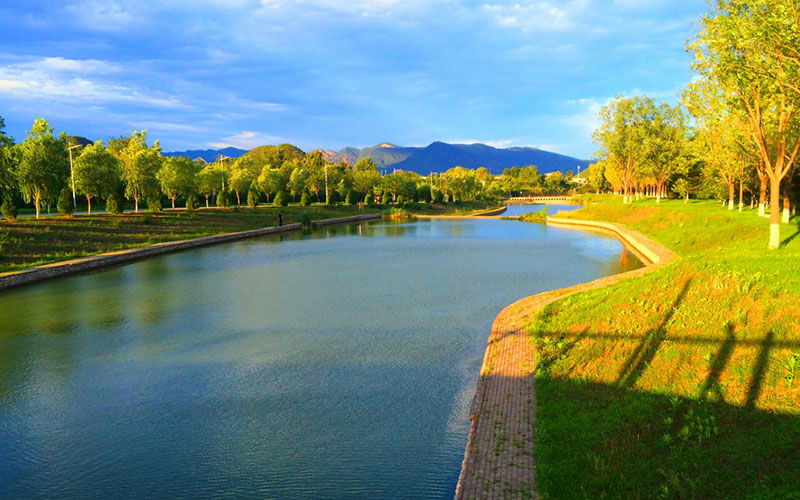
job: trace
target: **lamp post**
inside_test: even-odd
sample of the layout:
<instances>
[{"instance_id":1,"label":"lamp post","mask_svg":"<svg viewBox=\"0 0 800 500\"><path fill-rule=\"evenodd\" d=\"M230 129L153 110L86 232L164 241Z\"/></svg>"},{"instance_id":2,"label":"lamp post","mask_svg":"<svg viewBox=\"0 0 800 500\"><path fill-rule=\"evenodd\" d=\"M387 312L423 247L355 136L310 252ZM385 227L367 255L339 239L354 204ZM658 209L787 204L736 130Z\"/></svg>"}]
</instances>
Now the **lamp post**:
<instances>
[{"instance_id":1,"label":"lamp post","mask_svg":"<svg viewBox=\"0 0 800 500\"><path fill-rule=\"evenodd\" d=\"M73 202L73 210L76 210L76 194L74 176L73 162L72 153L72 149L80 147L80 144L76 144L68 147L67 149L69 154L70 166L71 182Z\"/></svg>"},{"instance_id":2,"label":"lamp post","mask_svg":"<svg viewBox=\"0 0 800 500\"><path fill-rule=\"evenodd\" d=\"M328 166L327 163L324 167L325 177L325 196L326 202L324 204L329 205L328 183Z\"/></svg>"},{"instance_id":3,"label":"lamp post","mask_svg":"<svg viewBox=\"0 0 800 500\"><path fill-rule=\"evenodd\" d=\"M225 165L224 160L227 160L231 158L223 155L220 155L218 159L220 162L222 170L222 192L226 191L225 190L224 178L225 174Z\"/></svg>"}]
</instances>

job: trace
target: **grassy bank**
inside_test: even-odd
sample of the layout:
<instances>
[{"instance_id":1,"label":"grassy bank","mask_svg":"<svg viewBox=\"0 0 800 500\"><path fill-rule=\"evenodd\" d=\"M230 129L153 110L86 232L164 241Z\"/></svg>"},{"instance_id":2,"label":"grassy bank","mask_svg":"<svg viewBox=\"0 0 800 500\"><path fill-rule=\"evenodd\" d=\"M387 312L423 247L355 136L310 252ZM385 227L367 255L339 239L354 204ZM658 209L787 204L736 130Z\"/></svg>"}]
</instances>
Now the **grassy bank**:
<instances>
[{"instance_id":1,"label":"grassy bank","mask_svg":"<svg viewBox=\"0 0 800 500\"><path fill-rule=\"evenodd\" d=\"M285 224L300 222L303 214L308 214L312 220L318 220L359 214L358 206L267 207L230 209L202 209L190 214L183 211L113 215L77 215L70 217L21 218L14 221L0 220L0 272L14 271L32 266L133 247L224 233L241 231L277 225L279 212L283 214Z\"/></svg>"},{"instance_id":2,"label":"grassy bank","mask_svg":"<svg viewBox=\"0 0 800 500\"><path fill-rule=\"evenodd\" d=\"M541 498L800 498L800 241L797 220L782 226L784 245L779 251L767 252L768 222L753 212L730 212L714 202L643 202L625 206L610 197L564 217L621 222L648 235L678 253L683 259L645 276L567 298L544 309L529 327L539 355L537 374L537 464Z\"/></svg>"}]
</instances>

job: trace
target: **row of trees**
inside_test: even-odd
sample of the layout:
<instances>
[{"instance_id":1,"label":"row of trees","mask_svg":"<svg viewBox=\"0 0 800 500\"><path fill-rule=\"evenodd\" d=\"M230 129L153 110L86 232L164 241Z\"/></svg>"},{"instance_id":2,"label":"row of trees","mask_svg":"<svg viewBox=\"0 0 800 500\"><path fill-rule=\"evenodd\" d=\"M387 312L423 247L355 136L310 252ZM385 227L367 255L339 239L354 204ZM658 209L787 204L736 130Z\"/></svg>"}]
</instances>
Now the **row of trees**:
<instances>
[{"instance_id":1,"label":"row of trees","mask_svg":"<svg viewBox=\"0 0 800 500\"><path fill-rule=\"evenodd\" d=\"M237 159L221 158L212 163L181 157L164 157L158 142L148 145L145 131L110 139L107 145L100 141L79 148L63 133L56 136L46 120L37 119L26 138L19 145L2 133L2 121L0 117L0 193L6 201L17 195L34 206L37 218L43 206L48 206L60 196L65 199L72 190L85 198L90 214L93 200L102 199L114 207L120 206L122 197L132 200L135 212L146 199L150 208L160 208L162 196L168 198L174 209L177 199L185 199L189 207L196 205L196 197L203 197L207 207L212 201L218 206L226 206L231 202L255 205L264 200L277 205L285 205L291 200L302 203L343 201L348 203L365 202L431 201L438 202L497 198L504 194L559 194L573 188L560 172L544 176L534 166L509 168L497 179L486 168L470 169L455 167L443 172L424 176L402 170L381 176L375 163L366 157L354 165L327 162L320 151L305 153L291 145L260 147Z\"/></svg>"},{"instance_id":2,"label":"row of trees","mask_svg":"<svg viewBox=\"0 0 800 500\"><path fill-rule=\"evenodd\" d=\"M738 189L739 209L743 209L745 195L749 195L752 205L758 204L759 215L765 215L769 208L770 226L769 249L780 246L780 222L788 222L800 185L795 175L800 148L800 5L796 0L719 0L701 20L701 28L687 47L694 57L693 69L697 75L682 93L680 106L658 105L648 97L617 98L601 111L602 125L593 136L600 147L598 165L594 167L590 179L596 189L608 187L623 194L625 202L643 194L666 195L668 186L687 198L691 192L727 198L729 209L734 209Z\"/></svg>"}]
</instances>

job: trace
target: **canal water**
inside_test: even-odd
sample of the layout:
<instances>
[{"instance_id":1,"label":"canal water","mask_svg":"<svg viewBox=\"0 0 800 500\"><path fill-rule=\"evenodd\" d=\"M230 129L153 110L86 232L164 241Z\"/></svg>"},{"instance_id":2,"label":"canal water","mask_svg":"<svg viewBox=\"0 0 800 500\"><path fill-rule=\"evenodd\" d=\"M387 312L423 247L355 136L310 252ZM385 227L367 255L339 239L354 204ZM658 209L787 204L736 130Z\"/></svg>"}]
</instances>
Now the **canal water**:
<instances>
[{"instance_id":1,"label":"canal water","mask_svg":"<svg viewBox=\"0 0 800 500\"><path fill-rule=\"evenodd\" d=\"M549 216L553 216L560 212L567 212L577 210L583 207L579 205L541 204L532 204L528 205L507 205L507 210L499 216L518 217L525 213L529 213L541 211L542 209L547 208L547 213Z\"/></svg>"},{"instance_id":2,"label":"canal water","mask_svg":"<svg viewBox=\"0 0 800 500\"><path fill-rule=\"evenodd\" d=\"M163 256L100 272L51 281L0 294L0 498L262 498L307 499L452 498L468 432L468 412L490 325L501 308L524 296L597 278L638 266L634 259L621 259L622 246L614 239L582 232L504 220L423 220L407 223L379 222L248 240Z\"/></svg>"}]
</instances>

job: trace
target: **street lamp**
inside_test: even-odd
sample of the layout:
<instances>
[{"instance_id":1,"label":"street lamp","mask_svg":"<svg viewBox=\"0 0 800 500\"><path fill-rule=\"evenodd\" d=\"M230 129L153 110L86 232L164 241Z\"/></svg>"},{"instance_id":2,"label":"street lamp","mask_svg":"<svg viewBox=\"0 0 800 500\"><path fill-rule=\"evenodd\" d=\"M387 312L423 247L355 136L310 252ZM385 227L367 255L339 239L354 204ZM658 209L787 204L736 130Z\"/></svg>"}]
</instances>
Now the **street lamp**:
<instances>
[{"instance_id":1,"label":"street lamp","mask_svg":"<svg viewBox=\"0 0 800 500\"><path fill-rule=\"evenodd\" d=\"M72 153L72 149L77 148L81 146L80 144L76 144L67 148L69 155L70 164L71 182L73 202L73 210L76 210L76 194L74 176L73 162Z\"/></svg>"},{"instance_id":2,"label":"street lamp","mask_svg":"<svg viewBox=\"0 0 800 500\"><path fill-rule=\"evenodd\" d=\"M224 160L228 160L231 158L223 155L218 156L218 162L219 160L221 165L222 171L222 192L226 191L225 190L225 186L224 181L225 171L224 169L225 165Z\"/></svg>"}]
</instances>

